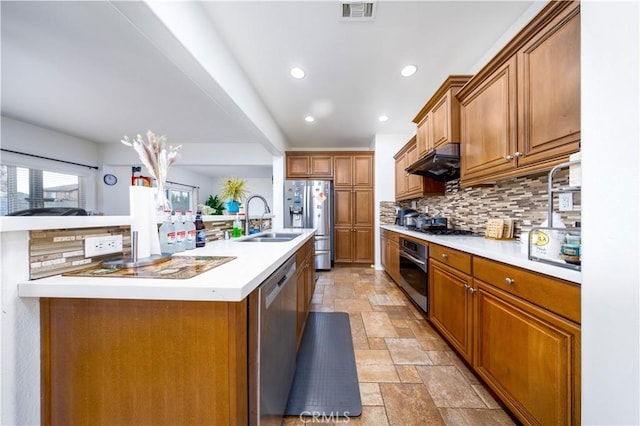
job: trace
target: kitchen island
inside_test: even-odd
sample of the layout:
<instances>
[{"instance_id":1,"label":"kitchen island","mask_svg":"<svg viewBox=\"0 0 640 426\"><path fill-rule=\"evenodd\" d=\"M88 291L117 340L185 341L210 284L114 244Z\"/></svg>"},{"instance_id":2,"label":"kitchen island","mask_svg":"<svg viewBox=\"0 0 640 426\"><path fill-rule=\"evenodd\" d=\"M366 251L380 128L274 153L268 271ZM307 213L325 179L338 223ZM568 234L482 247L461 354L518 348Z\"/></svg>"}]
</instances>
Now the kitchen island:
<instances>
[{"instance_id":1,"label":"kitchen island","mask_svg":"<svg viewBox=\"0 0 640 426\"><path fill-rule=\"evenodd\" d=\"M28 232L23 229L7 229L3 220L3 307L18 325L4 337L14 340L14 350L3 353L3 392L7 396L9 387L15 383L16 406L5 405L10 423L73 424L246 424L251 416L249 399L250 379L250 340L255 324L249 301L259 285L291 256L313 253L308 243L313 240L314 230L295 230L302 235L288 242L261 243L226 240L209 242L206 247L181 253L175 256L234 256L233 260L190 279L120 278L55 276L28 281ZM92 218L90 226L104 225L100 219ZM109 220L108 225L127 224L124 220ZM12 287L17 293L15 299L6 297ZM5 315L3 329L10 325ZM13 263L13 272L4 267ZM16 365L11 369L4 369L10 363Z\"/></svg>"}]
</instances>

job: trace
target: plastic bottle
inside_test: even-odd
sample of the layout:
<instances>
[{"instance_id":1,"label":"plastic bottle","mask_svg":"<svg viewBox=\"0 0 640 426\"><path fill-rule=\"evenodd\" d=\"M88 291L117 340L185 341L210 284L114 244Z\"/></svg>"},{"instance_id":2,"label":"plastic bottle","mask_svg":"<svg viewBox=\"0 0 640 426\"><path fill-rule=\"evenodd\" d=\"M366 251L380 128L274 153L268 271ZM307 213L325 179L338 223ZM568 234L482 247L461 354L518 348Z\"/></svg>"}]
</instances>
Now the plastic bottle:
<instances>
[{"instance_id":1,"label":"plastic bottle","mask_svg":"<svg viewBox=\"0 0 640 426\"><path fill-rule=\"evenodd\" d=\"M535 244L533 247L533 254L540 258L544 258L552 260L561 260L560 253L562 244L564 243L566 236L566 231L561 230L567 228L562 221L559 213L553 213L553 221L552 225L554 229L539 229L534 237ZM548 227L548 219L541 224L541 227ZM558 230L555 228L561 228Z\"/></svg>"},{"instance_id":2,"label":"plastic bottle","mask_svg":"<svg viewBox=\"0 0 640 426\"><path fill-rule=\"evenodd\" d=\"M174 225L176 236L175 252L181 252L185 251L186 231L183 220L183 216L181 210L175 210L175 216Z\"/></svg>"},{"instance_id":3,"label":"plastic bottle","mask_svg":"<svg viewBox=\"0 0 640 426\"><path fill-rule=\"evenodd\" d=\"M184 224L187 233L185 246L186 250L196 249L196 230L195 225L193 221L193 215L191 210L188 210L186 213Z\"/></svg>"},{"instance_id":4,"label":"plastic bottle","mask_svg":"<svg viewBox=\"0 0 640 426\"><path fill-rule=\"evenodd\" d=\"M205 247L206 243L206 229L204 223L202 219L202 215L201 211L197 211L196 216L195 224L196 234L196 247L198 248Z\"/></svg>"},{"instance_id":5,"label":"plastic bottle","mask_svg":"<svg viewBox=\"0 0 640 426\"><path fill-rule=\"evenodd\" d=\"M163 222L159 229L159 236L161 252L164 253L171 254L175 252L175 232L174 227L171 220L171 210L164 210L164 217Z\"/></svg>"},{"instance_id":6,"label":"plastic bottle","mask_svg":"<svg viewBox=\"0 0 640 426\"><path fill-rule=\"evenodd\" d=\"M242 236L242 224L239 218L239 214L237 212L236 214L236 218L233 223L232 234L232 238L237 238Z\"/></svg>"}]
</instances>

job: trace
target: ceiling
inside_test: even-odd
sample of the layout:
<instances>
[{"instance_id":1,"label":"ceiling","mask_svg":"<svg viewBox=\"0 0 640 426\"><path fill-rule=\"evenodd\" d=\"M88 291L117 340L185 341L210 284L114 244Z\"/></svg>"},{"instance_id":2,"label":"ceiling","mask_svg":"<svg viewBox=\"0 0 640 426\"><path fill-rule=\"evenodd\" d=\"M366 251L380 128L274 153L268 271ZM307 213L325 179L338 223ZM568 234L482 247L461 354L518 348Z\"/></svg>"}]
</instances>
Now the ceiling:
<instances>
[{"instance_id":1,"label":"ceiling","mask_svg":"<svg viewBox=\"0 0 640 426\"><path fill-rule=\"evenodd\" d=\"M273 135L282 135L285 149L361 149L370 147L375 134L411 134L416 127L410 121L448 74L467 74L531 5L532 1L499 1L493 2L377 1L373 20L348 21L340 19L341 4L334 1L219 1L172 3L172 8L196 7L221 43L211 54L237 66L236 78L247 87L255 105L264 107L250 109L233 88L208 68L203 58L195 57L183 39L173 34L163 20L142 2L21 2L1 1L2 94L2 114L37 125L101 143L118 143L122 136L143 133L149 128L183 144L255 143L272 153L282 151ZM304 67L307 77L296 81L287 73L292 66ZM400 77L400 68L410 63L419 68L413 77ZM314 123L304 122L305 115L315 115ZM390 119L382 124L376 118L384 114ZM271 123L276 132L269 132L265 122Z\"/></svg>"}]
</instances>

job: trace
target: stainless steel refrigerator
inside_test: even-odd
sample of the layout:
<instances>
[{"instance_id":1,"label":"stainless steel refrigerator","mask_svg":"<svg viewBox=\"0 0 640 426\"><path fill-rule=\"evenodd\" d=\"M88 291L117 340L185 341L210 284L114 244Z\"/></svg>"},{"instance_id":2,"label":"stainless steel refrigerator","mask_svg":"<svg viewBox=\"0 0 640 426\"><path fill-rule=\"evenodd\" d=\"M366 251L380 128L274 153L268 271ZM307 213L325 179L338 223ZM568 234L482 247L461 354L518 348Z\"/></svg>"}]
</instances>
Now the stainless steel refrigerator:
<instances>
[{"instance_id":1,"label":"stainless steel refrigerator","mask_svg":"<svg viewBox=\"0 0 640 426\"><path fill-rule=\"evenodd\" d=\"M284 228L316 228L315 243L315 261L316 269L329 270L333 261L332 213L332 200L331 181L303 180L286 180L284 188Z\"/></svg>"}]
</instances>

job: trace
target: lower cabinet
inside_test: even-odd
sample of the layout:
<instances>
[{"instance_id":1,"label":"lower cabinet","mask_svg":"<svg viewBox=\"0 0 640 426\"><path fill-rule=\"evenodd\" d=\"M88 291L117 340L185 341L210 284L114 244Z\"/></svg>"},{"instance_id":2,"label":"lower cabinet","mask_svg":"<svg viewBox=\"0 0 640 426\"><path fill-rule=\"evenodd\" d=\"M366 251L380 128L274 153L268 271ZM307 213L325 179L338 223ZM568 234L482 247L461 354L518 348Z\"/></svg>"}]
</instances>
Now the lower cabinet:
<instances>
[{"instance_id":1,"label":"lower cabinet","mask_svg":"<svg viewBox=\"0 0 640 426\"><path fill-rule=\"evenodd\" d=\"M299 347L306 322L309 313L309 309L315 288L315 244L314 239L310 239L304 246L300 248L296 254L296 269L297 304L296 327L296 346Z\"/></svg>"},{"instance_id":2,"label":"lower cabinet","mask_svg":"<svg viewBox=\"0 0 640 426\"><path fill-rule=\"evenodd\" d=\"M476 355L473 366L478 374L524 424L563 425L580 424L580 382L579 378L580 364L580 327L537 306L510 295L480 281L476 281L478 286L475 327Z\"/></svg>"},{"instance_id":3,"label":"lower cabinet","mask_svg":"<svg viewBox=\"0 0 640 426\"><path fill-rule=\"evenodd\" d=\"M524 425L579 425L581 421L580 409L580 352L581 348L580 311L580 286L575 284L430 243L429 288L429 320L448 342L472 367L475 372Z\"/></svg>"},{"instance_id":4,"label":"lower cabinet","mask_svg":"<svg viewBox=\"0 0 640 426\"><path fill-rule=\"evenodd\" d=\"M384 269L398 285L400 281L399 258L399 234L383 229L381 231L381 262Z\"/></svg>"},{"instance_id":5,"label":"lower cabinet","mask_svg":"<svg viewBox=\"0 0 640 426\"><path fill-rule=\"evenodd\" d=\"M373 227L341 227L335 226L334 231L334 259L336 263L371 263L373 260Z\"/></svg>"},{"instance_id":6,"label":"lower cabinet","mask_svg":"<svg viewBox=\"0 0 640 426\"><path fill-rule=\"evenodd\" d=\"M468 362L472 362L472 344L473 294L469 290L472 284L472 277L447 266L437 261L431 260L429 271L428 301L429 305L429 318L432 324L446 337L448 341Z\"/></svg>"}]
</instances>

